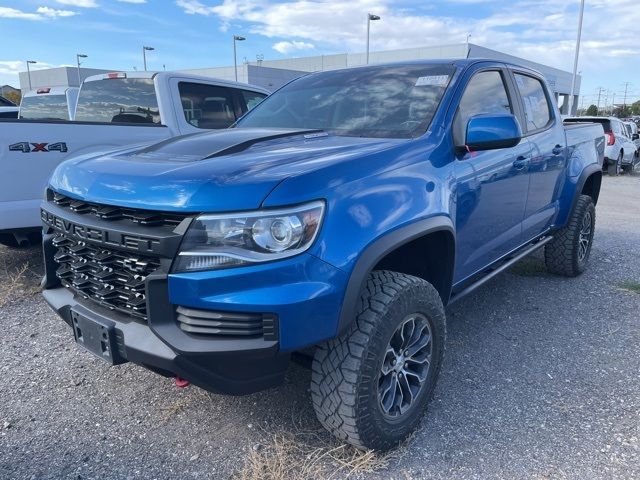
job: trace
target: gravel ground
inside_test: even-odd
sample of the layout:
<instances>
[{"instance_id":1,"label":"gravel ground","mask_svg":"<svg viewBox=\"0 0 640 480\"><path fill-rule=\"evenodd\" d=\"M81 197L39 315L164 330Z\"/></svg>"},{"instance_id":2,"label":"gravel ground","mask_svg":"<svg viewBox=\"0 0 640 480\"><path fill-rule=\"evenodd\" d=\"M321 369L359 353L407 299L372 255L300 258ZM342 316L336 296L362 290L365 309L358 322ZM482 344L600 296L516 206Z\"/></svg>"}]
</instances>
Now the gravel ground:
<instances>
[{"instance_id":1,"label":"gravel ground","mask_svg":"<svg viewBox=\"0 0 640 480\"><path fill-rule=\"evenodd\" d=\"M391 458L375 458L357 465L325 434L315 419L308 394L309 371L293 365L283 387L245 397L214 396L196 388L176 389L171 382L130 364L111 369L75 345L69 328L50 311L35 289L41 265L38 248L18 252L0 248L0 376L0 478L161 478L226 478L242 475L243 465L279 460L302 470L323 453L316 475L343 478L350 472L357 478L640 478L640 295L620 288L624 281L640 282L640 176L604 179L590 270L575 280L546 275L539 257L527 260L450 309L447 353L438 387L420 432Z\"/></svg>"}]
</instances>

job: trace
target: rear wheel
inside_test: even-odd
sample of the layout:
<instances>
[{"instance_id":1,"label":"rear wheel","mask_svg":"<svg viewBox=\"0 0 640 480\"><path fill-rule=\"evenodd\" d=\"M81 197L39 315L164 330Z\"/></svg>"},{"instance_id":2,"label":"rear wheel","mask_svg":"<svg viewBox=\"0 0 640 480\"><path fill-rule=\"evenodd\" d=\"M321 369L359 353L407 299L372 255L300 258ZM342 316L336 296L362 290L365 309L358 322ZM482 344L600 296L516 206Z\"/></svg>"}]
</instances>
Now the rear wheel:
<instances>
[{"instance_id":1,"label":"rear wheel","mask_svg":"<svg viewBox=\"0 0 640 480\"><path fill-rule=\"evenodd\" d=\"M623 157L623 153L622 150L619 154L618 158L614 161L610 159L608 163L607 170L608 175L613 176L617 176L619 175L621 171L621 166Z\"/></svg>"},{"instance_id":2,"label":"rear wheel","mask_svg":"<svg viewBox=\"0 0 640 480\"><path fill-rule=\"evenodd\" d=\"M590 254L595 228L595 208L592 198L587 195L580 195L567 225L555 233L553 238L545 247L545 263L549 271L556 274L570 277L574 277L580 274L585 270Z\"/></svg>"},{"instance_id":3,"label":"rear wheel","mask_svg":"<svg viewBox=\"0 0 640 480\"><path fill-rule=\"evenodd\" d=\"M316 351L313 362L311 391L314 406L319 422L338 438L359 448L385 450L396 446L414 431L423 415L436 383L444 351L445 337L445 319L444 308L438 293L430 283L416 277L389 271L375 271L370 276L362 293L359 313L348 330L339 337L320 346Z\"/></svg>"}]
</instances>

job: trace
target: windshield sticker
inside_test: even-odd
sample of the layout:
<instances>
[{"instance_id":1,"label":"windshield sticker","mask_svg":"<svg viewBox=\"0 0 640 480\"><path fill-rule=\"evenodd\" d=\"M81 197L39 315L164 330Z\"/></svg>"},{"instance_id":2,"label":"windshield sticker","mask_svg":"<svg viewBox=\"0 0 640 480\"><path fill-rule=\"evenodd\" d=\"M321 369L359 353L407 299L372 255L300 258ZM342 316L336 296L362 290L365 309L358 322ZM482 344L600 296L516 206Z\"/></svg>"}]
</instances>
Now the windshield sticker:
<instances>
[{"instance_id":1,"label":"windshield sticker","mask_svg":"<svg viewBox=\"0 0 640 480\"><path fill-rule=\"evenodd\" d=\"M449 75L431 75L429 76L424 76L418 77L417 82L416 80L415 86L444 86L448 83Z\"/></svg>"}]
</instances>

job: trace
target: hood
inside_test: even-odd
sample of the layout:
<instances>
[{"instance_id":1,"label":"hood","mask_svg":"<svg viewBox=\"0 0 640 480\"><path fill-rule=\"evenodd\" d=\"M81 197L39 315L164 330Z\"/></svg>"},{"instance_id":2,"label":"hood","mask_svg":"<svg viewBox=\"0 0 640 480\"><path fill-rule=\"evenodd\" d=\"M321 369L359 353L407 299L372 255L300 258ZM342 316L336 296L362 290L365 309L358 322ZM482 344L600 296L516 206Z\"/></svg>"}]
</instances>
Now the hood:
<instances>
[{"instance_id":1,"label":"hood","mask_svg":"<svg viewBox=\"0 0 640 480\"><path fill-rule=\"evenodd\" d=\"M285 178L365 156L408 141L335 136L316 130L257 129L239 128L176 137L150 146L116 151L98 155L86 155L63 162L54 172L49 184L53 189L70 196L98 203L155 210L193 212L218 212L255 209L259 207L270 192Z\"/></svg>"}]
</instances>

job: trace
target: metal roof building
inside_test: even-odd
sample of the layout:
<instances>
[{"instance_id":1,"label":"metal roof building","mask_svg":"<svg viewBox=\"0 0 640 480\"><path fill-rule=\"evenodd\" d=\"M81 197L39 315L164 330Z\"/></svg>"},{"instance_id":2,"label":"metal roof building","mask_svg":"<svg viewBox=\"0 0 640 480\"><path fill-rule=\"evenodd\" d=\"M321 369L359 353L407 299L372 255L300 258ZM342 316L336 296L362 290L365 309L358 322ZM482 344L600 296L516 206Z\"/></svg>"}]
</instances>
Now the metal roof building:
<instances>
[{"instance_id":1,"label":"metal roof building","mask_svg":"<svg viewBox=\"0 0 640 480\"><path fill-rule=\"evenodd\" d=\"M79 86L78 75L78 67L58 67L56 68L49 68L45 69L31 70L29 75L26 71L19 73L20 88L22 92L29 92L31 83L31 89L43 87L58 87ZM113 70L107 70L88 68L80 68L80 76L82 80L90 76L100 74L107 73Z\"/></svg>"},{"instance_id":2,"label":"metal roof building","mask_svg":"<svg viewBox=\"0 0 640 480\"><path fill-rule=\"evenodd\" d=\"M555 94L562 113L566 113L571 87L572 73L470 43L456 44L371 52L369 57L372 64L408 61L423 59L439 59L484 58L515 63L535 69L544 75ZM332 70L349 67L364 65L367 55L363 52L326 55L270 60L259 60L238 65L237 72L239 81L261 86L269 90L274 90L293 79L308 72ZM51 86L78 86L78 73L76 67L61 67L51 69L31 71L32 88ZM233 66L181 70L185 72L227 80L235 81L235 70ZM89 69L81 68L81 77L109 72L107 70ZM20 72L20 86L24 91L29 90L27 72ZM578 75L574 95L574 113L577 106L580 88L580 79Z\"/></svg>"},{"instance_id":3,"label":"metal roof building","mask_svg":"<svg viewBox=\"0 0 640 480\"><path fill-rule=\"evenodd\" d=\"M572 73L473 44L463 43L430 47L418 47L405 49L370 52L370 64L408 61L422 59L437 59L486 58L523 65L537 70L543 74L556 96L562 113L566 113L571 87ZM269 89L274 89L304 73L331 70L364 65L366 61L366 54L362 52L292 58L251 62L238 66L238 80L259 85ZM229 80L235 80L234 67L214 67L205 69L189 70L184 71ZM577 77L573 106L577 107L580 88L580 76Z\"/></svg>"}]
</instances>

